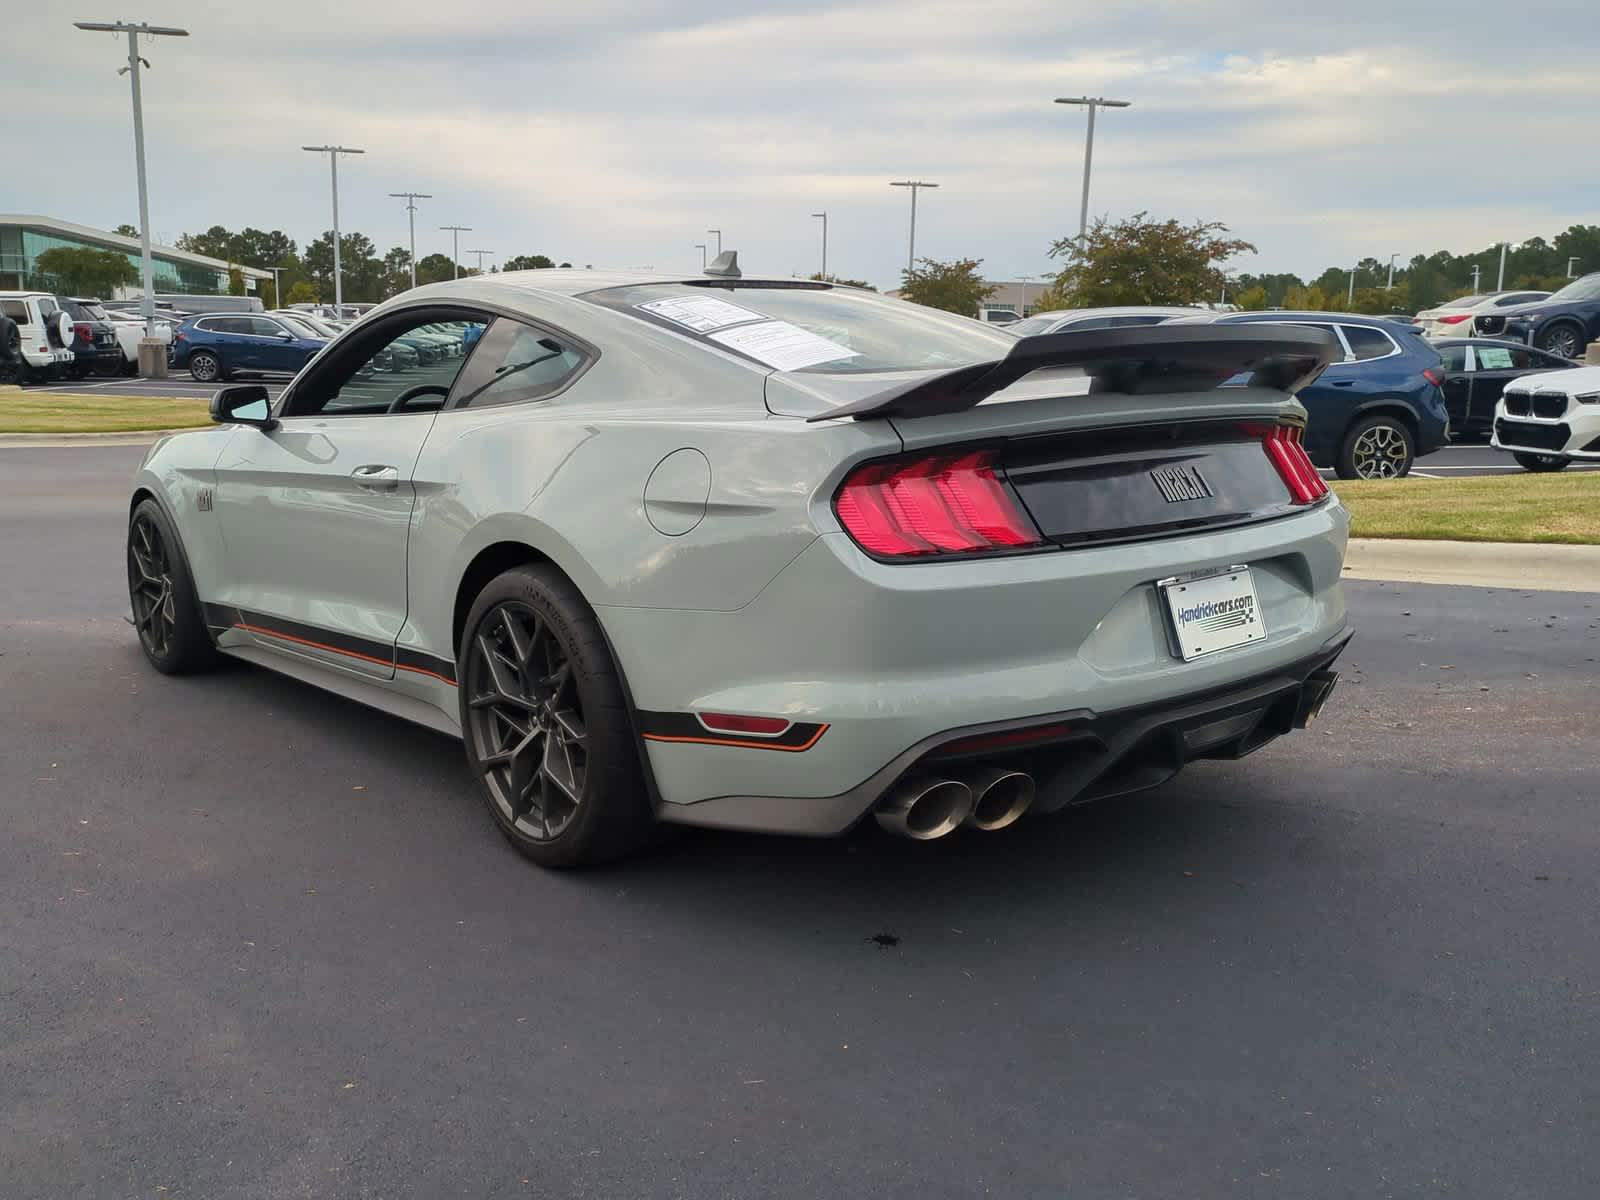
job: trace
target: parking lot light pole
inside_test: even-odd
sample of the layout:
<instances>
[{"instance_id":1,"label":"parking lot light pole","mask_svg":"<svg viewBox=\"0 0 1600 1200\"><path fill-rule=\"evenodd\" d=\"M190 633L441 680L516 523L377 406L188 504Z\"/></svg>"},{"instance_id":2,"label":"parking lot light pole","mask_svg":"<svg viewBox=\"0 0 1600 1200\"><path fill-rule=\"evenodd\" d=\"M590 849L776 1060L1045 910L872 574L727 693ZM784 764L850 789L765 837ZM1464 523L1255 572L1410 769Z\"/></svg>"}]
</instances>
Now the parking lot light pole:
<instances>
[{"instance_id":1,"label":"parking lot light pole","mask_svg":"<svg viewBox=\"0 0 1600 1200\"><path fill-rule=\"evenodd\" d=\"M1356 275L1358 267L1353 266L1350 277L1347 298L1347 311L1353 307L1353 297L1355 286Z\"/></svg>"},{"instance_id":2,"label":"parking lot light pole","mask_svg":"<svg viewBox=\"0 0 1600 1200\"><path fill-rule=\"evenodd\" d=\"M915 253L915 234L917 203L917 192L923 188L938 188L940 184L919 180L908 180L904 181L891 181L890 186L909 188L911 197L910 224L907 273L914 271Z\"/></svg>"},{"instance_id":3,"label":"parking lot light pole","mask_svg":"<svg viewBox=\"0 0 1600 1200\"><path fill-rule=\"evenodd\" d=\"M281 267L273 266L266 269L272 272L274 280L274 308L281 309L285 307L284 300L281 290L280 272L284 269Z\"/></svg>"},{"instance_id":4,"label":"parking lot light pole","mask_svg":"<svg viewBox=\"0 0 1600 1200\"><path fill-rule=\"evenodd\" d=\"M342 283L340 257L340 240L338 214L337 160L340 154L365 154L364 150L332 145L321 146L301 146L306 152L329 153L331 166L333 234L333 268L335 291L334 304L337 311L342 304Z\"/></svg>"},{"instance_id":5,"label":"parking lot light pole","mask_svg":"<svg viewBox=\"0 0 1600 1200\"><path fill-rule=\"evenodd\" d=\"M821 275L825 281L827 277L827 260L828 216L827 211L812 213L812 218L820 218L822 224L821 261Z\"/></svg>"},{"instance_id":6,"label":"parking lot light pole","mask_svg":"<svg viewBox=\"0 0 1600 1200\"><path fill-rule=\"evenodd\" d=\"M694 247L701 251L702 265L702 271L703 273L707 265L707 245L702 243L697 243Z\"/></svg>"},{"instance_id":7,"label":"parking lot light pole","mask_svg":"<svg viewBox=\"0 0 1600 1200\"><path fill-rule=\"evenodd\" d=\"M408 202L407 207L410 244L410 284L412 289L416 289L416 270L415 247L414 216L416 210L415 199L422 198L432 198L430 194L426 194L406 192L389 194L391 198L406 198Z\"/></svg>"},{"instance_id":8,"label":"parking lot light pole","mask_svg":"<svg viewBox=\"0 0 1600 1200\"><path fill-rule=\"evenodd\" d=\"M470 249L466 252L477 255L478 260L477 271L480 276L484 273L483 266L483 259L484 255L493 256L495 252L491 250L481 249Z\"/></svg>"},{"instance_id":9,"label":"parking lot light pole","mask_svg":"<svg viewBox=\"0 0 1600 1200\"><path fill-rule=\"evenodd\" d=\"M1572 279L1574 275L1575 264L1579 262L1579 258L1575 256L1570 256L1567 262L1567 278Z\"/></svg>"},{"instance_id":10,"label":"parking lot light pole","mask_svg":"<svg viewBox=\"0 0 1600 1200\"><path fill-rule=\"evenodd\" d=\"M1398 253L1393 253L1390 258L1388 270L1388 279L1385 291L1392 290L1393 284L1395 261L1398 256Z\"/></svg>"},{"instance_id":11,"label":"parking lot light pole","mask_svg":"<svg viewBox=\"0 0 1600 1200\"><path fill-rule=\"evenodd\" d=\"M715 235L716 239L716 255L720 256L722 252L722 231L719 229L708 229L706 233Z\"/></svg>"},{"instance_id":12,"label":"parking lot light pole","mask_svg":"<svg viewBox=\"0 0 1600 1200\"><path fill-rule=\"evenodd\" d=\"M442 230L448 230L452 232L452 262L453 268L452 279L459 278L459 232L471 231L472 227L467 227L456 225L438 227Z\"/></svg>"},{"instance_id":13,"label":"parking lot light pole","mask_svg":"<svg viewBox=\"0 0 1600 1200\"><path fill-rule=\"evenodd\" d=\"M1500 243L1501 250L1497 280L1496 290L1500 291L1504 290L1504 279L1507 256L1510 243L1506 242Z\"/></svg>"},{"instance_id":14,"label":"parking lot light pole","mask_svg":"<svg viewBox=\"0 0 1600 1200\"><path fill-rule=\"evenodd\" d=\"M138 54L138 35L188 37L188 31L180 28L118 21L114 22L75 22L76 29L127 34L129 63L118 71L130 75L135 147L141 253L142 294L141 310L145 320L145 339L152 342L155 338L154 288L142 111L141 66L148 68L150 64ZM144 367L146 355L141 353L141 371ZM163 375L165 359L163 352L161 370Z\"/></svg>"},{"instance_id":15,"label":"parking lot light pole","mask_svg":"<svg viewBox=\"0 0 1600 1200\"><path fill-rule=\"evenodd\" d=\"M1092 98L1085 96L1074 98L1057 98L1054 103L1087 107L1088 114L1080 214L1079 246L1080 253L1086 237L1096 110L1101 107L1112 108L1124 108L1132 106L1130 101L1112 100L1101 97Z\"/></svg>"}]
</instances>

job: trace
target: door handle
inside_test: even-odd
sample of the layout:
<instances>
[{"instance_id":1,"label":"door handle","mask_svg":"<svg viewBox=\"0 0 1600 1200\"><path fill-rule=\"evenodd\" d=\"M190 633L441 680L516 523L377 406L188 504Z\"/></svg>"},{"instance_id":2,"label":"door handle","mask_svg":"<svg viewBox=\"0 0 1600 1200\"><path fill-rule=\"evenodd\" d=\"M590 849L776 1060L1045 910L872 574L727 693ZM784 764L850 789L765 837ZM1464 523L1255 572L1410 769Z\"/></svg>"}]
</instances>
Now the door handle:
<instances>
[{"instance_id":1,"label":"door handle","mask_svg":"<svg viewBox=\"0 0 1600 1200\"><path fill-rule=\"evenodd\" d=\"M397 467L384 465L366 465L355 468L351 473L351 477L357 486L368 490L379 491L389 491L398 488L399 474Z\"/></svg>"}]
</instances>

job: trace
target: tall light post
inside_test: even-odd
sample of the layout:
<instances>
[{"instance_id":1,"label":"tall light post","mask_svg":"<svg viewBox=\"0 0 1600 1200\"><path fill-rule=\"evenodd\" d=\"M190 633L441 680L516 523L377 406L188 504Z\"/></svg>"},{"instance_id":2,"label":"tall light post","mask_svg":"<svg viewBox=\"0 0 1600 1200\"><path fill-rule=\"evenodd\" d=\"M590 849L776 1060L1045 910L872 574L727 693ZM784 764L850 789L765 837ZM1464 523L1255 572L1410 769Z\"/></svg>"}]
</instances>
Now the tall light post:
<instances>
[{"instance_id":1,"label":"tall light post","mask_svg":"<svg viewBox=\"0 0 1600 1200\"><path fill-rule=\"evenodd\" d=\"M1496 290L1500 291L1504 290L1504 277L1508 251L1510 243L1501 241L1500 246L1501 250L1497 280Z\"/></svg>"},{"instance_id":2,"label":"tall light post","mask_svg":"<svg viewBox=\"0 0 1600 1200\"><path fill-rule=\"evenodd\" d=\"M188 37L188 31L180 28L118 21L114 22L75 22L76 29L127 34L128 63L118 71L130 75L135 149L141 250L142 296L141 308L146 327L145 340L155 342L155 327L153 270L144 143L141 84L141 66L148 68L150 64L138 54L138 35ZM157 370L164 375L165 356L153 355L149 356L152 373ZM146 367L146 353L140 352L141 371ZM154 365L159 356L160 365Z\"/></svg>"},{"instance_id":3,"label":"tall light post","mask_svg":"<svg viewBox=\"0 0 1600 1200\"><path fill-rule=\"evenodd\" d=\"M1385 291L1392 290L1393 284L1394 271L1395 261L1398 256L1398 253L1393 253L1390 258L1388 269L1388 279Z\"/></svg>"},{"instance_id":4,"label":"tall light post","mask_svg":"<svg viewBox=\"0 0 1600 1200\"><path fill-rule=\"evenodd\" d=\"M1577 256L1572 256L1568 258L1566 275L1569 279L1574 277L1574 272L1575 264L1581 260Z\"/></svg>"},{"instance_id":5,"label":"tall light post","mask_svg":"<svg viewBox=\"0 0 1600 1200\"><path fill-rule=\"evenodd\" d=\"M280 272L284 269L277 266L266 268L272 272L274 280L274 298L275 302L274 307L280 309L285 307L284 300L281 290Z\"/></svg>"},{"instance_id":6,"label":"tall light post","mask_svg":"<svg viewBox=\"0 0 1600 1200\"><path fill-rule=\"evenodd\" d=\"M481 249L469 249L467 253L477 255L478 261L477 270L479 275L484 274L483 263L483 256L488 255L493 256L495 252L491 250Z\"/></svg>"},{"instance_id":7,"label":"tall light post","mask_svg":"<svg viewBox=\"0 0 1600 1200\"><path fill-rule=\"evenodd\" d=\"M337 162L340 154L365 154L364 150L331 145L301 147L307 152L326 153L330 155L332 189L333 247L333 262L335 293L334 302L336 310L342 305L342 282L340 258L340 238L338 216Z\"/></svg>"},{"instance_id":8,"label":"tall light post","mask_svg":"<svg viewBox=\"0 0 1600 1200\"><path fill-rule=\"evenodd\" d=\"M432 198L430 194L426 194L406 192L389 194L391 198L403 198L407 199L410 254L410 282L412 290L416 288L416 270L414 216L416 210L415 199L422 198Z\"/></svg>"},{"instance_id":9,"label":"tall light post","mask_svg":"<svg viewBox=\"0 0 1600 1200\"><path fill-rule=\"evenodd\" d=\"M1129 101L1107 99L1102 97L1091 98L1086 96L1074 98L1056 98L1055 103L1087 107L1088 113L1080 218L1079 243L1080 253L1086 236L1096 112L1098 108L1124 108L1132 106Z\"/></svg>"},{"instance_id":10,"label":"tall light post","mask_svg":"<svg viewBox=\"0 0 1600 1200\"><path fill-rule=\"evenodd\" d=\"M701 252L702 264L702 273L706 269L707 263L707 245L703 243L697 243L694 247Z\"/></svg>"},{"instance_id":11,"label":"tall light post","mask_svg":"<svg viewBox=\"0 0 1600 1200\"><path fill-rule=\"evenodd\" d=\"M917 201L917 192L923 188L938 188L940 184L919 180L908 180L904 181L892 181L889 186L909 188L911 197L910 224L907 273L914 271L915 251L915 236Z\"/></svg>"},{"instance_id":12,"label":"tall light post","mask_svg":"<svg viewBox=\"0 0 1600 1200\"><path fill-rule=\"evenodd\" d=\"M1473 270L1473 281L1472 290L1475 295L1479 292L1481 269L1480 265L1474 263Z\"/></svg>"},{"instance_id":13,"label":"tall light post","mask_svg":"<svg viewBox=\"0 0 1600 1200\"><path fill-rule=\"evenodd\" d=\"M1358 264L1352 267L1349 283L1347 298L1347 311L1353 307L1353 297L1355 286L1356 275L1358 268Z\"/></svg>"},{"instance_id":14,"label":"tall light post","mask_svg":"<svg viewBox=\"0 0 1600 1200\"><path fill-rule=\"evenodd\" d=\"M822 223L821 262L821 274L825 281L827 277L827 258L828 214L824 211L811 214L813 218L820 218Z\"/></svg>"},{"instance_id":15,"label":"tall light post","mask_svg":"<svg viewBox=\"0 0 1600 1200\"><path fill-rule=\"evenodd\" d=\"M720 256L722 252L722 231L719 229L709 229L705 232L716 236L716 255Z\"/></svg>"},{"instance_id":16,"label":"tall light post","mask_svg":"<svg viewBox=\"0 0 1600 1200\"><path fill-rule=\"evenodd\" d=\"M471 231L472 227L468 227L456 225L438 227L441 231L447 230L452 232L452 263L453 269L452 276L453 280L459 277L459 232Z\"/></svg>"},{"instance_id":17,"label":"tall light post","mask_svg":"<svg viewBox=\"0 0 1600 1200\"><path fill-rule=\"evenodd\" d=\"M1033 276L1029 274L1019 273L1018 278L1021 283L1021 299L1018 310L1018 319L1026 318L1027 314L1026 310L1027 302L1027 290L1028 282Z\"/></svg>"}]
</instances>

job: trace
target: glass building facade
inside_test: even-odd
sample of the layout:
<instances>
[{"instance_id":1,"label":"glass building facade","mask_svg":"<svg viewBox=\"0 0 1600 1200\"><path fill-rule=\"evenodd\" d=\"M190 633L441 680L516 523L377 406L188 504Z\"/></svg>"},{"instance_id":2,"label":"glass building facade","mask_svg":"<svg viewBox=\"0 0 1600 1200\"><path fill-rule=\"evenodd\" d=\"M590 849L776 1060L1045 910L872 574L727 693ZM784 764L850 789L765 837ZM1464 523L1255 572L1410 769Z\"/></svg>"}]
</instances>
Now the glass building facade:
<instances>
[{"instance_id":1,"label":"glass building facade","mask_svg":"<svg viewBox=\"0 0 1600 1200\"><path fill-rule=\"evenodd\" d=\"M58 247L106 250L125 254L137 270L141 264L140 252L125 249L119 236L79 227L67 227L82 233L66 233L63 222L29 225L26 218L15 220L0 217L0 290L60 291L56 280L38 269L37 258L46 251ZM221 296L228 291L228 272L196 257L175 251L152 248L155 292ZM259 273L246 270L247 287L255 291L252 276ZM129 292L138 291L138 283Z\"/></svg>"}]
</instances>

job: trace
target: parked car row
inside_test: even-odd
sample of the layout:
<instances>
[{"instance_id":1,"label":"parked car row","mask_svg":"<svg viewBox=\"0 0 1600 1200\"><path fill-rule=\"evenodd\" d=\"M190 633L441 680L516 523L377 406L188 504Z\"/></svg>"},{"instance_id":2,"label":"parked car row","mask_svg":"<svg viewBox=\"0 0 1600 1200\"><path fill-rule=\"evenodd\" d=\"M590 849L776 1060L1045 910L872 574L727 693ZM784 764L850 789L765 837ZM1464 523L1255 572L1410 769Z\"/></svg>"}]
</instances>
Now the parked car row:
<instances>
[{"instance_id":1,"label":"parked car row","mask_svg":"<svg viewBox=\"0 0 1600 1200\"><path fill-rule=\"evenodd\" d=\"M131 374L137 367L138 344L144 336L144 321L136 314L108 311L98 300L32 291L0 291L0 311L16 329L6 336L13 338L14 346L0 348L0 358L11 364L9 373L23 383L58 377L83 378L91 374ZM155 335L162 340L170 340L172 324L158 320Z\"/></svg>"},{"instance_id":2,"label":"parked car row","mask_svg":"<svg viewBox=\"0 0 1600 1200\"><path fill-rule=\"evenodd\" d=\"M169 350L169 366L186 371L199 382L223 381L237 374L295 374L349 324L347 320L319 315L307 310L294 308L260 313L209 313L188 318L175 330ZM394 341L367 366L373 372L398 372L462 357L472 341L457 324L422 325Z\"/></svg>"}]
</instances>

